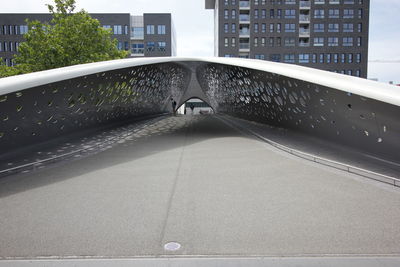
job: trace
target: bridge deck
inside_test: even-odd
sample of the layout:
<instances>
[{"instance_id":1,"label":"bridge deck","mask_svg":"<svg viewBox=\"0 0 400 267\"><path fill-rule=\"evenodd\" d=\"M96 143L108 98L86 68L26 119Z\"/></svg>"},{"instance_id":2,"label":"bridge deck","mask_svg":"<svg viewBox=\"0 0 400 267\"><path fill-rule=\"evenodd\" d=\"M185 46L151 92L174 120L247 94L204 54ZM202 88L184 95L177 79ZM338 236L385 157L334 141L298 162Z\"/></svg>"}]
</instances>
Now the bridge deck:
<instances>
[{"instance_id":1,"label":"bridge deck","mask_svg":"<svg viewBox=\"0 0 400 267\"><path fill-rule=\"evenodd\" d=\"M283 152L257 139L242 133L211 116L185 116L163 118L106 150L86 157L57 164L32 172L8 176L0 179L0 258L68 257L127 257L168 255L213 256L231 256L350 255L398 255L400 251L400 193L395 187L372 181L338 170L313 163ZM182 246L177 252L164 251L164 244L171 241L179 242Z\"/></svg>"}]
</instances>

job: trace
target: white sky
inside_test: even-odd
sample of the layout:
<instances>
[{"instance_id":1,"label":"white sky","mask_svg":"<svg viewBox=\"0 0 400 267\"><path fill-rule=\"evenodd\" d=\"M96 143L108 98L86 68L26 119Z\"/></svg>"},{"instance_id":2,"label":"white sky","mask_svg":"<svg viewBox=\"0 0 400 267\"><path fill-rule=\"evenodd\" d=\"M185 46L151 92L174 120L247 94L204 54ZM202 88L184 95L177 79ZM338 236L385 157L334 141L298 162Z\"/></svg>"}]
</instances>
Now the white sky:
<instances>
[{"instance_id":1,"label":"white sky","mask_svg":"<svg viewBox=\"0 0 400 267\"><path fill-rule=\"evenodd\" d=\"M205 10L205 0L87 0L76 0L78 9L84 9L90 13L130 13L133 15L139 15L143 13L172 13L177 35L177 44L178 56L213 56L213 43L214 39L213 30L213 10ZM400 30L400 0L371 0L370 22L369 60L394 60L399 63L369 63L369 78L379 78L380 81L394 81L400 84ZM5 13L18 13L47 12L46 3L52 3L52 0L13 0L2 4L0 12Z\"/></svg>"}]
</instances>

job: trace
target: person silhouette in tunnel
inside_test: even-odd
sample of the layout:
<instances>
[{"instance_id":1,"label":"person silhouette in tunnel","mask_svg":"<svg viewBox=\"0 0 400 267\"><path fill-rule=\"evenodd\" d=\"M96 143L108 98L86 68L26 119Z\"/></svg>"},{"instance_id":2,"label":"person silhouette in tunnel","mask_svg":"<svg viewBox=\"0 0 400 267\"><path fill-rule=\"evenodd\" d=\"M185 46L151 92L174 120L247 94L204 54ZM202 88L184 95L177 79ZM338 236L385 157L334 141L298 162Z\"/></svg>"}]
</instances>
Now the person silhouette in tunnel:
<instances>
[{"instance_id":1,"label":"person silhouette in tunnel","mask_svg":"<svg viewBox=\"0 0 400 267\"><path fill-rule=\"evenodd\" d=\"M172 103L172 106L173 114L176 115L176 108L177 104L175 100L174 101L172 97L171 99Z\"/></svg>"}]
</instances>

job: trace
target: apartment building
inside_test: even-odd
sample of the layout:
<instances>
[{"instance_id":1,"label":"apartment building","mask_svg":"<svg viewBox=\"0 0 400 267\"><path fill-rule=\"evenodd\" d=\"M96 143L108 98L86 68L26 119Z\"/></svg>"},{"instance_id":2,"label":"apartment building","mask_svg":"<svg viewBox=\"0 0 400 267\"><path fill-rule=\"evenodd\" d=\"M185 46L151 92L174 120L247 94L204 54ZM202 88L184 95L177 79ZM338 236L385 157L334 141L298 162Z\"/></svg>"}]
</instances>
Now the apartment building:
<instances>
[{"instance_id":1,"label":"apartment building","mask_svg":"<svg viewBox=\"0 0 400 267\"><path fill-rule=\"evenodd\" d=\"M226 57L237 57L258 59L295 64L346 74L366 78L367 74L369 15L369 0L205 0L206 9L214 9L215 37L215 56Z\"/></svg>"},{"instance_id":2,"label":"apartment building","mask_svg":"<svg viewBox=\"0 0 400 267\"><path fill-rule=\"evenodd\" d=\"M176 52L175 32L171 14L148 14L146 13L141 16L132 16L128 13L91 13L92 18L98 19L102 27L110 29L113 34L113 38L117 39L117 49L130 51L130 56L135 57L139 56L150 57L175 56ZM14 55L18 53L19 44L25 40L23 36L28 30L26 23L26 19L44 22L48 22L52 19L50 14L32 13L17 13L13 14L9 13L0 13L0 58L2 58L6 65L11 66L14 64L13 59Z\"/></svg>"}]
</instances>

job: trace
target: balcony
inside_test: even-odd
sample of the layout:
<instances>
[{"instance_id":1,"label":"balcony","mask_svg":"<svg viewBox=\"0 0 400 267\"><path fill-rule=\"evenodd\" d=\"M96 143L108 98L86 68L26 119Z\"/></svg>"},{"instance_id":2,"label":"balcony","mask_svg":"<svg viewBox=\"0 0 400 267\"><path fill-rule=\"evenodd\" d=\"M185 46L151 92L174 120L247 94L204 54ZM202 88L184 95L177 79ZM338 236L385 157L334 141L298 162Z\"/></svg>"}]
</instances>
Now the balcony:
<instances>
[{"instance_id":1,"label":"balcony","mask_svg":"<svg viewBox=\"0 0 400 267\"><path fill-rule=\"evenodd\" d=\"M250 1L239 1L239 9L250 9Z\"/></svg>"},{"instance_id":2,"label":"balcony","mask_svg":"<svg viewBox=\"0 0 400 267\"><path fill-rule=\"evenodd\" d=\"M239 33L239 37L248 37L250 36L250 32L249 28L242 28L244 29L240 29Z\"/></svg>"},{"instance_id":3,"label":"balcony","mask_svg":"<svg viewBox=\"0 0 400 267\"><path fill-rule=\"evenodd\" d=\"M239 17L239 22L242 23L250 23L250 15L244 14L240 14Z\"/></svg>"},{"instance_id":4,"label":"balcony","mask_svg":"<svg viewBox=\"0 0 400 267\"><path fill-rule=\"evenodd\" d=\"M309 47L310 46L310 42L306 41L308 42L304 41L300 41L299 43L299 47Z\"/></svg>"},{"instance_id":5,"label":"balcony","mask_svg":"<svg viewBox=\"0 0 400 267\"><path fill-rule=\"evenodd\" d=\"M299 15L299 23L306 23L306 24L310 23L310 15Z\"/></svg>"},{"instance_id":6,"label":"balcony","mask_svg":"<svg viewBox=\"0 0 400 267\"><path fill-rule=\"evenodd\" d=\"M240 43L239 46L239 50L242 52L249 51L250 49L250 43Z\"/></svg>"},{"instance_id":7,"label":"balcony","mask_svg":"<svg viewBox=\"0 0 400 267\"><path fill-rule=\"evenodd\" d=\"M310 30L308 29L304 29L300 28L299 31L299 37L310 37Z\"/></svg>"},{"instance_id":8,"label":"balcony","mask_svg":"<svg viewBox=\"0 0 400 267\"><path fill-rule=\"evenodd\" d=\"M300 1L300 9L310 9L311 7L311 2L309 1Z\"/></svg>"}]
</instances>

